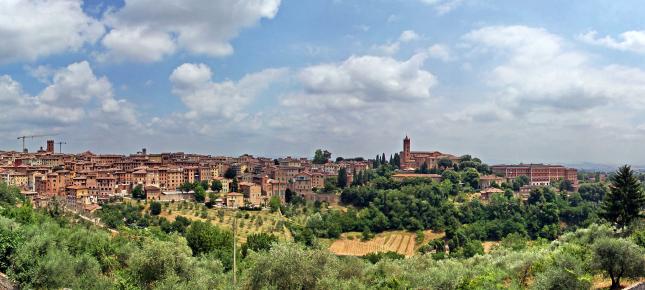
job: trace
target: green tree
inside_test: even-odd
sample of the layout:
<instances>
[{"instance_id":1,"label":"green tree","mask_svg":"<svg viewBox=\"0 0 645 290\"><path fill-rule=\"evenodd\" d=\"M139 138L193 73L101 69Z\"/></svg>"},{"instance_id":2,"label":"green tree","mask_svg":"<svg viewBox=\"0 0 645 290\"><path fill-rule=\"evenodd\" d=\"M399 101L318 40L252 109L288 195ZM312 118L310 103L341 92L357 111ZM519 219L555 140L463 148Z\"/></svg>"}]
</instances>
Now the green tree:
<instances>
[{"instance_id":1,"label":"green tree","mask_svg":"<svg viewBox=\"0 0 645 290\"><path fill-rule=\"evenodd\" d=\"M453 163L450 159L444 158L443 158L438 161L438 166L443 169L446 169L452 167Z\"/></svg>"},{"instance_id":2,"label":"green tree","mask_svg":"<svg viewBox=\"0 0 645 290\"><path fill-rule=\"evenodd\" d=\"M19 188L18 188L14 186L10 186L5 183L0 181L0 204L5 204L14 205L17 201L22 199Z\"/></svg>"},{"instance_id":3,"label":"green tree","mask_svg":"<svg viewBox=\"0 0 645 290\"><path fill-rule=\"evenodd\" d=\"M248 251L251 250L257 252L262 251L266 251L270 250L273 244L278 242L278 237L272 234L264 233L254 233L247 236L247 240L245 244L243 244L241 250L243 258L248 255Z\"/></svg>"},{"instance_id":4,"label":"green tree","mask_svg":"<svg viewBox=\"0 0 645 290\"><path fill-rule=\"evenodd\" d=\"M441 175L442 175L442 181L445 180L449 180L452 184L456 184L455 185L460 183L461 179L458 173L453 170L444 170Z\"/></svg>"},{"instance_id":5,"label":"green tree","mask_svg":"<svg viewBox=\"0 0 645 290\"><path fill-rule=\"evenodd\" d=\"M132 277L136 284L143 289L150 289L157 282L170 277L175 277L187 279L191 276L190 255L190 250L185 243L181 243L179 240L175 241L161 241L154 239L146 239L143 243L142 249L133 252L127 262Z\"/></svg>"},{"instance_id":6,"label":"green tree","mask_svg":"<svg viewBox=\"0 0 645 290\"><path fill-rule=\"evenodd\" d=\"M8 267L11 265L11 256L15 251L18 245L20 237L17 231L19 225L11 220L7 219L3 217L0 217L0 272L7 272Z\"/></svg>"},{"instance_id":7,"label":"green tree","mask_svg":"<svg viewBox=\"0 0 645 290\"><path fill-rule=\"evenodd\" d=\"M250 266L245 284L242 288L249 289L283 289L287 290L327 288L335 288L333 287L317 287L323 281L326 273L330 273L337 265L338 258L326 251L305 248L299 244L289 243L278 243L266 253L250 255ZM307 273L305 276L301 273Z\"/></svg>"},{"instance_id":8,"label":"green tree","mask_svg":"<svg viewBox=\"0 0 645 290\"><path fill-rule=\"evenodd\" d=\"M592 267L597 270L604 272L612 280L611 289L620 289L620 279L624 277L635 278L642 277L645 273L645 259L643 250L631 241L623 239L617 239L603 238L594 243L593 248L593 258Z\"/></svg>"},{"instance_id":9,"label":"green tree","mask_svg":"<svg viewBox=\"0 0 645 290\"><path fill-rule=\"evenodd\" d=\"M428 164L425 162L424 162L419 169L418 172L422 174L427 174L429 173Z\"/></svg>"},{"instance_id":10,"label":"green tree","mask_svg":"<svg viewBox=\"0 0 645 290\"><path fill-rule=\"evenodd\" d=\"M315 164L323 164L327 163L331 155L327 150L323 151L322 149L317 149L315 152L314 157L312 161Z\"/></svg>"},{"instance_id":11,"label":"green tree","mask_svg":"<svg viewBox=\"0 0 645 290\"><path fill-rule=\"evenodd\" d=\"M324 185L323 192L326 193L330 193L335 192L338 190L337 185L338 183L334 177L329 177L324 179Z\"/></svg>"},{"instance_id":12,"label":"green tree","mask_svg":"<svg viewBox=\"0 0 645 290\"><path fill-rule=\"evenodd\" d=\"M192 249L194 257L195 256L212 252L218 249L227 249L232 248L233 237L230 232L221 230L217 227L207 222L194 221L187 230L185 235L188 245ZM232 256L232 251L230 253Z\"/></svg>"},{"instance_id":13,"label":"green tree","mask_svg":"<svg viewBox=\"0 0 645 290\"><path fill-rule=\"evenodd\" d=\"M348 177L347 172L345 168L340 168L338 172L337 181L337 186L342 189L346 187L347 187L348 179Z\"/></svg>"},{"instance_id":14,"label":"green tree","mask_svg":"<svg viewBox=\"0 0 645 290\"><path fill-rule=\"evenodd\" d=\"M588 184L590 183L585 183L580 186L578 192L582 199L589 201L596 202L596 203L602 201L606 195L608 191L605 185L598 183Z\"/></svg>"},{"instance_id":15,"label":"green tree","mask_svg":"<svg viewBox=\"0 0 645 290\"><path fill-rule=\"evenodd\" d=\"M474 189L480 188L479 187L480 175L478 171L476 169L472 168L467 168L462 174L462 180L463 180L465 184L469 185Z\"/></svg>"},{"instance_id":16,"label":"green tree","mask_svg":"<svg viewBox=\"0 0 645 290\"><path fill-rule=\"evenodd\" d=\"M132 198L137 199L145 199L146 197L146 195L141 184L138 184L133 188L131 192Z\"/></svg>"},{"instance_id":17,"label":"green tree","mask_svg":"<svg viewBox=\"0 0 645 290\"><path fill-rule=\"evenodd\" d=\"M228 179L232 179L236 177L237 175L237 174L236 170L232 167L228 167L224 174L224 177Z\"/></svg>"},{"instance_id":18,"label":"green tree","mask_svg":"<svg viewBox=\"0 0 645 290\"><path fill-rule=\"evenodd\" d=\"M199 203L203 203L205 200L206 195L206 191L200 186L202 185L199 185L194 188L194 195L195 201Z\"/></svg>"},{"instance_id":19,"label":"green tree","mask_svg":"<svg viewBox=\"0 0 645 290\"><path fill-rule=\"evenodd\" d=\"M274 196L270 198L269 203L270 211L273 212L277 212L280 208L280 199L276 196Z\"/></svg>"},{"instance_id":20,"label":"green tree","mask_svg":"<svg viewBox=\"0 0 645 290\"><path fill-rule=\"evenodd\" d=\"M238 181L236 177L234 177L230 185L230 187L229 191L232 192L238 192Z\"/></svg>"},{"instance_id":21,"label":"green tree","mask_svg":"<svg viewBox=\"0 0 645 290\"><path fill-rule=\"evenodd\" d=\"M160 202L154 201L153 200L150 204L150 209L151 215L159 215L161 212L162 207Z\"/></svg>"},{"instance_id":22,"label":"green tree","mask_svg":"<svg viewBox=\"0 0 645 290\"><path fill-rule=\"evenodd\" d=\"M185 182L180 185L179 190L185 193L191 191L193 188L193 184L192 184L189 182Z\"/></svg>"},{"instance_id":23,"label":"green tree","mask_svg":"<svg viewBox=\"0 0 645 290\"><path fill-rule=\"evenodd\" d=\"M602 204L602 216L617 227L623 229L628 226L636 219L640 216L640 211L645 205L645 195L641 185L630 166L625 165L619 168L615 174L611 178L610 190Z\"/></svg>"},{"instance_id":24,"label":"green tree","mask_svg":"<svg viewBox=\"0 0 645 290\"><path fill-rule=\"evenodd\" d=\"M290 190L292 189L287 188L285 191L285 202L287 203L291 203L293 199L294 195L294 193Z\"/></svg>"},{"instance_id":25,"label":"green tree","mask_svg":"<svg viewBox=\"0 0 645 290\"><path fill-rule=\"evenodd\" d=\"M223 188L223 186L220 180L214 179L216 180L212 180L211 185L211 190L216 192L220 192Z\"/></svg>"},{"instance_id":26,"label":"green tree","mask_svg":"<svg viewBox=\"0 0 645 290\"><path fill-rule=\"evenodd\" d=\"M560 182L559 189L561 191L572 191L574 190L573 183L569 180L562 180L564 181Z\"/></svg>"}]
</instances>

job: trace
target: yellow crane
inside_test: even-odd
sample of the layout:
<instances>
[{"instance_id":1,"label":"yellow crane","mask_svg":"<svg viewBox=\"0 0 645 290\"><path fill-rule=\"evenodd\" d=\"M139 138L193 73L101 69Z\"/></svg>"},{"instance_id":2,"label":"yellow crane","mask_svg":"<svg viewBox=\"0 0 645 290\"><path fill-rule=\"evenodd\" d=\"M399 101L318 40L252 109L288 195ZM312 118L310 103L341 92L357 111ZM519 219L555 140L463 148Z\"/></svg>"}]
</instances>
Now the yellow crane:
<instances>
[{"instance_id":1,"label":"yellow crane","mask_svg":"<svg viewBox=\"0 0 645 290\"><path fill-rule=\"evenodd\" d=\"M29 138L31 139L41 137L51 137L56 135L58 134L52 134L54 135L49 134L51 135L30 135L17 137L18 140L22 139L22 152L25 152L26 147L25 146L25 139Z\"/></svg>"}]
</instances>

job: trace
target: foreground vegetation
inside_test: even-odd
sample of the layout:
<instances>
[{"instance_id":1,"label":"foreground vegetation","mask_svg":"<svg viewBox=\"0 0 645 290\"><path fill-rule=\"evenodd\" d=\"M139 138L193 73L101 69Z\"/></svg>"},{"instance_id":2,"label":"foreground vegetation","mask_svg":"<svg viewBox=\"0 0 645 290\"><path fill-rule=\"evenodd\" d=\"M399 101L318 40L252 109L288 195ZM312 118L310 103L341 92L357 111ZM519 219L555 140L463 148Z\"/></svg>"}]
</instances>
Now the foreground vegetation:
<instances>
[{"instance_id":1,"label":"foreground vegetation","mask_svg":"<svg viewBox=\"0 0 645 290\"><path fill-rule=\"evenodd\" d=\"M447 178L440 183L417 180L397 183L378 173L366 182L346 189L343 193L344 202L350 205L348 209L329 208L321 204L305 205L300 200L272 209L288 218L283 222L293 235L293 239L285 239L269 233L252 231L243 240L237 239L237 270L233 271L233 236L231 230L214 224L210 209L202 219L203 208L191 206L192 219L177 215L167 218L162 213L182 211L179 207L120 204L106 205L100 214L104 224L119 231L109 232L64 211L55 205L35 211L16 189L0 183L0 272L4 272L19 286L25 288L122 289L475 289L587 289L600 285L615 289L645 276L645 229L641 215L644 190L628 167L612 176L612 184L605 193L585 189L579 194L569 194L548 189L535 190L525 202L510 194L496 195L487 203L467 199L467 191ZM424 245L416 249L418 254L408 258L392 252L369 254L364 257L338 256L331 253L321 238L333 238L353 229L352 238L366 240L374 238L374 232L393 229L408 230L408 245L415 234ZM481 242L490 238L501 241L485 255ZM445 235L427 237L427 229L445 230Z\"/></svg>"}]
</instances>

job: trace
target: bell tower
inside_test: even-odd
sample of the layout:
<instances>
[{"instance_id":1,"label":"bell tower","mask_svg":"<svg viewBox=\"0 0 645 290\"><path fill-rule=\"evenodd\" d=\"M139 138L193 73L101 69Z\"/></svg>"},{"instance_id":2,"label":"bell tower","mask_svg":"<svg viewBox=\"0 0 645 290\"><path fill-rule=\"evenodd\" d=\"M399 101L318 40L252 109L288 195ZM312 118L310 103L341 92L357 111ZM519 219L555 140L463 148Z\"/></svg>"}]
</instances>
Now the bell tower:
<instances>
[{"instance_id":1,"label":"bell tower","mask_svg":"<svg viewBox=\"0 0 645 290\"><path fill-rule=\"evenodd\" d=\"M403 146L402 159L403 163L406 163L410 161L410 138L406 135L404 139L403 140Z\"/></svg>"}]
</instances>

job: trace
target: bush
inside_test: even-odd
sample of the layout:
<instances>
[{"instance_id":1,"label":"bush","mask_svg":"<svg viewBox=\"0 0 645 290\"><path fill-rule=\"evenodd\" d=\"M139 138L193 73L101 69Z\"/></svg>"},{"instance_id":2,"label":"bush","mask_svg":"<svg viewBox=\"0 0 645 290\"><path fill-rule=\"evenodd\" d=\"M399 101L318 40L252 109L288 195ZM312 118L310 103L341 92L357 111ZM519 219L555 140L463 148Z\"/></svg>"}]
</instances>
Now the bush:
<instances>
[{"instance_id":1,"label":"bush","mask_svg":"<svg viewBox=\"0 0 645 290\"><path fill-rule=\"evenodd\" d=\"M418 230L416 233L416 237L415 240L417 244L422 244L425 238L424 232L422 230Z\"/></svg>"},{"instance_id":2,"label":"bush","mask_svg":"<svg viewBox=\"0 0 645 290\"><path fill-rule=\"evenodd\" d=\"M151 215L155 215L155 216L160 214L161 212L162 206L160 202L154 201L150 203L150 211Z\"/></svg>"},{"instance_id":3,"label":"bush","mask_svg":"<svg viewBox=\"0 0 645 290\"><path fill-rule=\"evenodd\" d=\"M370 253L364 256L362 256L362 258L374 264L384 259L398 260L406 258L405 257L405 256L393 251L387 251L389 252L384 252Z\"/></svg>"}]
</instances>

